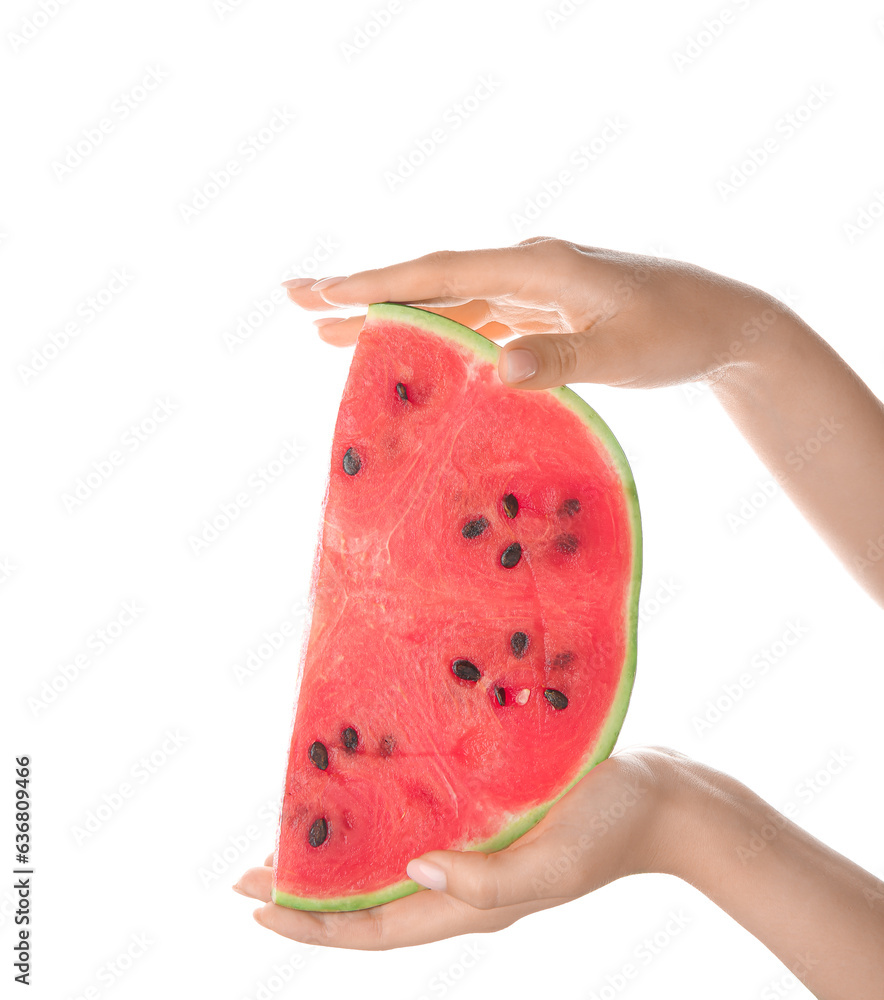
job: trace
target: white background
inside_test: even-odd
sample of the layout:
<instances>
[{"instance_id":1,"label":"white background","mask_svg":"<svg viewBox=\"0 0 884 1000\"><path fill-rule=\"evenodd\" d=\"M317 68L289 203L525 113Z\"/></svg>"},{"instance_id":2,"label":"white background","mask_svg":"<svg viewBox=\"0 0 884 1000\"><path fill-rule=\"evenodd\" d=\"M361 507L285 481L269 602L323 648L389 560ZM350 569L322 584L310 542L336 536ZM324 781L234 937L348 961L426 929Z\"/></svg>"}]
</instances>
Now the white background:
<instances>
[{"instance_id":1,"label":"white background","mask_svg":"<svg viewBox=\"0 0 884 1000\"><path fill-rule=\"evenodd\" d=\"M296 613L307 588L333 424L351 352L323 345L306 315L271 295L285 276L341 274L438 250L507 245L534 233L688 260L775 292L819 330L879 394L884 387L879 294L884 233L880 212L858 236L847 229L884 188L880 135L884 9L881 3L622 3L486 2L412 0L387 17L384 1L305 5L273 0L68 1L50 18L34 0L8 0L2 10L3 184L0 205L3 352L0 554L12 567L0 586L3 668L3 870L12 868L13 755L33 756L36 998L193 996L382 997L589 996L758 998L807 995L764 947L687 885L665 876L635 877L494 934L379 954L310 950L262 930L229 885L271 850L289 735L299 634L242 682L233 670ZM880 876L884 871L880 769L882 750L880 613L779 491L760 492L770 478L708 393L580 388L622 441L637 477L645 530L644 617L634 698L619 744L668 744L737 776L826 842ZM196 555L188 539L293 440L300 454L218 539ZM622 133L527 225L518 218L610 117ZM747 670L757 682L701 735L695 721ZM1 977L12 983L11 874L0 887ZM125 460L72 510L63 497L116 450ZM753 662L796 622L804 634L762 677ZM672 910L689 922L646 963L635 949L665 926ZM399 162L440 126L445 138L406 179L397 176ZM133 794L85 836L77 829L127 781ZM130 451L128 429L148 417L161 399L173 412ZM97 637L128 601L142 610L108 648ZM88 322L88 304L117 269L128 283ZM739 167L770 136L777 146L759 169ZM640 972L615 993L604 989L630 961ZM241 170L222 191L211 183L231 159ZM801 111L812 90L828 95L819 111ZM304 963L284 988L274 969ZM472 969L460 964L469 943L482 952ZM807 789L827 763L841 772ZM790 113L805 119L790 136L783 120ZM108 118L100 145L86 136ZM744 183L723 191L736 167Z\"/></svg>"}]
</instances>

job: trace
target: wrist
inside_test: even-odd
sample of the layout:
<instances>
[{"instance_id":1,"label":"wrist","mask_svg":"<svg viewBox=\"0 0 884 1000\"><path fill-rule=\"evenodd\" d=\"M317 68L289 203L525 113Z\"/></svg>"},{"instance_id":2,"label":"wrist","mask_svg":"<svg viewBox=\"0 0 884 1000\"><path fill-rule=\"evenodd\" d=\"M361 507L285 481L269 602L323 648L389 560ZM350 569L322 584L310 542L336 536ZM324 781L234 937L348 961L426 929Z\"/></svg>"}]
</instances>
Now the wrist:
<instances>
[{"instance_id":1,"label":"wrist","mask_svg":"<svg viewBox=\"0 0 884 1000\"><path fill-rule=\"evenodd\" d=\"M739 845L751 839L752 831L766 820L760 817L760 807L766 805L752 791L731 777L673 751L655 750L651 765L655 773L655 800L653 806L653 819L648 828L650 866L645 870L673 875L693 884L705 884L720 866L723 859L737 860Z\"/></svg>"},{"instance_id":2,"label":"wrist","mask_svg":"<svg viewBox=\"0 0 884 1000\"><path fill-rule=\"evenodd\" d=\"M719 348L714 357L714 365L705 379L717 388L737 386L741 389L749 388L755 383L771 377L777 378L812 331L789 307L772 296L753 288L750 294L735 294L726 312L731 320L722 331L719 340Z\"/></svg>"}]
</instances>

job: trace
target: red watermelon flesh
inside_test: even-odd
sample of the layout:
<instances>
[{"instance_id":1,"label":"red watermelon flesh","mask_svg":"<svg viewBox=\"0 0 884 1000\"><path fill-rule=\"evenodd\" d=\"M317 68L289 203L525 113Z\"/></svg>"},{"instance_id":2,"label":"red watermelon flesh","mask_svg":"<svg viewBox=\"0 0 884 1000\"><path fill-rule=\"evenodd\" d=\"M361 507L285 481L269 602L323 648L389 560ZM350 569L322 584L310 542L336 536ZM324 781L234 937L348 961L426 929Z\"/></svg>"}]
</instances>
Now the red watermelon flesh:
<instances>
[{"instance_id":1,"label":"red watermelon flesh","mask_svg":"<svg viewBox=\"0 0 884 1000\"><path fill-rule=\"evenodd\" d=\"M533 391L506 388L497 375L498 346L470 329L426 310L386 303L371 306L357 343L335 429L330 472L316 557L274 869L273 901L311 910L349 910L375 905L420 889L405 873L406 862L432 849L499 850L535 824L557 798L611 751L625 713L634 676L636 616L641 560L640 524L634 483L625 456L603 421L569 388Z\"/></svg>"}]
</instances>

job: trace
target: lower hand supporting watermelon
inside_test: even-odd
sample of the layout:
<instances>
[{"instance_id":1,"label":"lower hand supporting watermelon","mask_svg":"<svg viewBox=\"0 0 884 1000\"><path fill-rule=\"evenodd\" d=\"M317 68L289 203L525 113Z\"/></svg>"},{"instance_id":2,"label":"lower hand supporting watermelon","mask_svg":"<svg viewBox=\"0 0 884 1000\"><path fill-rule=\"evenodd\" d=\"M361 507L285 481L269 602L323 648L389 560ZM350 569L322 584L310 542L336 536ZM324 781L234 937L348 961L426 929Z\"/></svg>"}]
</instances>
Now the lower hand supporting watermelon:
<instances>
[{"instance_id":1,"label":"lower hand supporting watermelon","mask_svg":"<svg viewBox=\"0 0 884 1000\"><path fill-rule=\"evenodd\" d=\"M315 311L387 301L417 304L450 317L496 340L519 335L502 349L499 374L506 384L533 390L579 381L645 389L687 382L706 382L769 470L852 573L879 603L884 604L884 563L879 499L884 491L884 407L848 365L788 307L763 291L687 263L579 245L558 239L532 238L512 247L431 254L412 261L313 283L307 278L289 282L289 296L298 306ZM321 338L336 345L353 344L364 317L326 317L316 320Z\"/></svg>"},{"instance_id":2,"label":"lower hand supporting watermelon","mask_svg":"<svg viewBox=\"0 0 884 1000\"><path fill-rule=\"evenodd\" d=\"M505 850L489 855L478 852L431 852L421 859L440 871L446 890L424 891L370 909L341 913L299 911L271 903L271 867L248 869L235 889L266 904L254 913L258 923L288 938L311 944L376 951L420 944L461 934L496 931L531 913L572 900L626 875L648 872L672 874L690 882L766 944L815 995L840 1000L872 1000L884 978L884 883L810 836L736 780L674 752L656 747L621 751L596 767L555 804L539 824ZM420 879L419 866L409 864L410 877Z\"/></svg>"}]
</instances>

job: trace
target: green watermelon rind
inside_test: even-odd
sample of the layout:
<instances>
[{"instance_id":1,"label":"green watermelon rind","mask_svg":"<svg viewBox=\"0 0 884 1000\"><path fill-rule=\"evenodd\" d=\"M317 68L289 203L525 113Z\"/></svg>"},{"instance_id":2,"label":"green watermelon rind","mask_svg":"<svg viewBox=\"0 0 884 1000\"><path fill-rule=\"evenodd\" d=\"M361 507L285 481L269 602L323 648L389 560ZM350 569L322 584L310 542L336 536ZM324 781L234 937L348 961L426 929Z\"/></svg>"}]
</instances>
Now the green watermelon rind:
<instances>
[{"instance_id":1,"label":"green watermelon rind","mask_svg":"<svg viewBox=\"0 0 884 1000\"><path fill-rule=\"evenodd\" d=\"M613 460L623 491L628 510L633 546L633 568L627 605L627 647L619 684L601 732L595 745L582 761L575 776L556 797L517 817L493 837L481 843L465 845L459 849L490 853L506 848L538 823L558 800L563 796L594 767L609 756L614 747L626 714L634 681L637 655L638 606L642 568L642 534L637 492L631 468L619 443L603 419L575 392L566 385L544 390L525 390L551 393L585 423L602 443ZM461 344L496 365L501 351L497 344L468 327L428 310L388 302L369 305L366 320L384 320L409 325L438 334ZM274 883L272 890L272 902L286 907L310 911L352 911L378 906L422 890L423 886L407 878L375 892L330 898L300 897L278 891Z\"/></svg>"}]
</instances>

